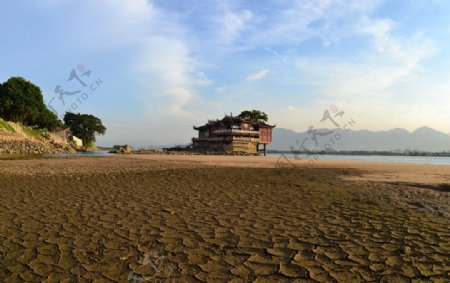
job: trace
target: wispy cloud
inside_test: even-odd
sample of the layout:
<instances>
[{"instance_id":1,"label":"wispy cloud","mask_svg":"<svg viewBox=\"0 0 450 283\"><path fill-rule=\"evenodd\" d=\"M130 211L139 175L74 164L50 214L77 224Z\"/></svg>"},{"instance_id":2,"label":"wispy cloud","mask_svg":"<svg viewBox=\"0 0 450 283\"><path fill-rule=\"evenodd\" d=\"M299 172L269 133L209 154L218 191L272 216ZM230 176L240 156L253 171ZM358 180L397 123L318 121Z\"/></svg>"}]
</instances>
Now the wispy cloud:
<instances>
[{"instance_id":1,"label":"wispy cloud","mask_svg":"<svg viewBox=\"0 0 450 283\"><path fill-rule=\"evenodd\" d=\"M439 121L438 117L443 117L446 112L429 99L432 93L440 97L442 94L436 86L441 84L438 78L425 82L420 78L436 71L427 68L427 60L433 57L437 51L436 42L422 32L413 32L409 34L397 32L398 23L391 19L374 17L363 13L352 18L355 24L345 32L347 38L363 42L367 40L368 44L362 49L356 49L350 54L338 57L323 54L313 57L301 56L294 60L290 60L300 71L292 76L302 77L306 76L317 83L314 88L315 98L307 101L312 105L312 109L318 109L337 103L344 104L347 111L358 117L358 127L377 129L388 129L394 127L404 127L412 130L423 125L427 121L442 129L446 127L443 118ZM308 109L301 112L291 111L299 105L290 105L286 114L282 111L278 112L276 118L282 120L292 128L299 127L290 121L310 121L309 117L313 117L314 113ZM282 117L287 115L288 119Z\"/></svg>"},{"instance_id":2,"label":"wispy cloud","mask_svg":"<svg viewBox=\"0 0 450 283\"><path fill-rule=\"evenodd\" d=\"M128 74L127 78L110 79L110 84L117 85L127 84L126 88L138 90L130 93L122 92L114 93L114 100L123 102L120 108L125 108L139 103L140 111L132 111L137 119L142 119L142 125L136 125L135 128L148 127L148 123L165 125L172 122L181 117L185 118L191 115L186 106L196 98L195 87L208 85L209 81L207 75L196 69L197 62L191 55L191 48L185 27L179 24L175 14L161 9L150 1L138 0L130 2L125 0L116 0L94 1L81 0L76 2L76 6L73 2L46 4L46 9L72 10L70 19L78 19L74 21L70 20L64 22L66 26L66 32L82 30L74 40L73 47L79 50L88 50L101 56L110 53L122 54L125 58L123 67ZM141 133L131 132L133 138L140 139L146 138L157 142L165 140L177 141L174 137L181 132L172 133L165 131L163 125L159 137L150 137L150 132ZM111 136L120 136L113 127L110 131ZM109 57L108 62L114 64L115 58ZM83 21L76 17L83 14ZM121 117L113 120L129 119ZM189 127L185 131L192 131Z\"/></svg>"},{"instance_id":3,"label":"wispy cloud","mask_svg":"<svg viewBox=\"0 0 450 283\"><path fill-rule=\"evenodd\" d=\"M265 77L266 77L269 72L268 70L264 69L252 74L251 74L246 77L246 81L255 81L260 80Z\"/></svg>"},{"instance_id":4,"label":"wispy cloud","mask_svg":"<svg viewBox=\"0 0 450 283\"><path fill-rule=\"evenodd\" d=\"M289 106L285 109L290 112L294 112L299 111L299 108L296 107L291 105L287 105Z\"/></svg>"},{"instance_id":5,"label":"wispy cloud","mask_svg":"<svg viewBox=\"0 0 450 283\"><path fill-rule=\"evenodd\" d=\"M248 48L259 46L292 46L313 38L318 38L326 45L346 37L351 30L356 20L360 17L368 14L374 10L380 1L332 0L323 0L319 1L311 0L297 1L293 0L291 1L284 1L271 14L267 14L257 23L259 28L256 33L250 33L245 35Z\"/></svg>"},{"instance_id":6,"label":"wispy cloud","mask_svg":"<svg viewBox=\"0 0 450 283\"><path fill-rule=\"evenodd\" d=\"M194 93L192 89L193 81L191 74L193 70L194 61L188 55L189 50L183 42L175 38L154 36L156 37L148 37L142 45L140 55L136 57L138 61L135 67L139 81L147 92L142 98L147 100L152 106L153 111L152 116L165 115L169 114L174 115L181 115L188 114L183 107L194 97Z\"/></svg>"},{"instance_id":7,"label":"wispy cloud","mask_svg":"<svg viewBox=\"0 0 450 283\"><path fill-rule=\"evenodd\" d=\"M153 116L180 115L190 114L186 111L185 106L195 95L193 88L194 83L195 61L190 54L190 48L184 39L185 30L174 19L170 14L158 8L149 1L141 0L135 1L131 4L123 0L107 0L101 2L102 9L93 9L97 11L102 11L101 17L97 19L98 24L92 31L104 37L109 34L108 39L113 47L124 46L128 49L132 49L134 59L130 61L130 69L135 75L136 80L141 84L142 89L146 92L139 95L140 99L148 102L151 108ZM86 1L85 6L93 5L90 1ZM206 82L204 74L201 81ZM103 30L104 25L109 31Z\"/></svg>"},{"instance_id":8,"label":"wispy cloud","mask_svg":"<svg viewBox=\"0 0 450 283\"><path fill-rule=\"evenodd\" d=\"M236 12L227 11L216 20L219 26L218 34L221 39L221 44L228 44L233 42L240 34L242 32L246 30L248 24L254 16L252 12L248 10L245 10Z\"/></svg>"},{"instance_id":9,"label":"wispy cloud","mask_svg":"<svg viewBox=\"0 0 450 283\"><path fill-rule=\"evenodd\" d=\"M369 50L365 53L359 55L359 62L353 63L342 62L334 66L321 65L329 69L330 77L334 77L332 89L331 93L348 98L374 95L379 97L386 93L388 89L400 83L413 80L418 73L422 71L422 62L434 54L435 50L434 42L424 36L419 34L408 37L393 36L392 31L392 22L383 19L369 21L365 20L361 25L361 31L368 34L371 38L373 51Z\"/></svg>"}]
</instances>

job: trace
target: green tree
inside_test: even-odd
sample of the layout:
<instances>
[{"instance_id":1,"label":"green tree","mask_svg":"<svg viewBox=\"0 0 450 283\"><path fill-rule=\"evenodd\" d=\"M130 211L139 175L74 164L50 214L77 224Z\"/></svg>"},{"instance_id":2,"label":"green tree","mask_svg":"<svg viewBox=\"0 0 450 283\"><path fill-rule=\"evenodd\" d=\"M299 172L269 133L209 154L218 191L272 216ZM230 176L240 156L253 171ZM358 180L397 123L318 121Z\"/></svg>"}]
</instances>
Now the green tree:
<instances>
[{"instance_id":1,"label":"green tree","mask_svg":"<svg viewBox=\"0 0 450 283\"><path fill-rule=\"evenodd\" d=\"M40 128L45 128L52 130L56 127L62 124L56 115L55 115L45 106L42 93L39 87L27 80L21 77L12 77L0 85L0 117L8 121L18 122L30 126L36 126Z\"/></svg>"},{"instance_id":2,"label":"green tree","mask_svg":"<svg viewBox=\"0 0 450 283\"><path fill-rule=\"evenodd\" d=\"M95 135L97 134L104 135L107 129L103 126L102 121L98 118L92 115L84 114L77 114L66 112L64 119L64 124L69 127L73 135L79 138L83 141L83 145L86 146L92 145L96 140Z\"/></svg>"},{"instance_id":3,"label":"green tree","mask_svg":"<svg viewBox=\"0 0 450 283\"><path fill-rule=\"evenodd\" d=\"M12 77L2 84L0 95L1 114L6 120L16 122L27 124L36 120L43 105L43 96L39 87L21 77Z\"/></svg>"},{"instance_id":4,"label":"green tree","mask_svg":"<svg viewBox=\"0 0 450 283\"><path fill-rule=\"evenodd\" d=\"M63 125L62 121L51 111L49 109L45 108L39 114L36 121L35 120L35 124L37 127L42 129L45 128L49 130L54 130L59 127L62 127Z\"/></svg>"},{"instance_id":5,"label":"green tree","mask_svg":"<svg viewBox=\"0 0 450 283\"><path fill-rule=\"evenodd\" d=\"M238 116L238 117L243 118L248 118L255 121L262 120L267 122L268 120L268 115L264 112L257 110L253 109L255 110L246 110L241 112Z\"/></svg>"}]
</instances>

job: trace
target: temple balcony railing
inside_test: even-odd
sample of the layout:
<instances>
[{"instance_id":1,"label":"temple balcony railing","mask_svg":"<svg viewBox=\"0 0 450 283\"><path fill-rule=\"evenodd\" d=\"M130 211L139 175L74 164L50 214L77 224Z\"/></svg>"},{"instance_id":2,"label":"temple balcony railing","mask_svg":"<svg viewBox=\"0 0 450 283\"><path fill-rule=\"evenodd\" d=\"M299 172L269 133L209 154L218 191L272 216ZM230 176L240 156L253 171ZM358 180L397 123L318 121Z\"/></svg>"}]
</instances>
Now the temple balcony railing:
<instances>
[{"instance_id":1,"label":"temple balcony railing","mask_svg":"<svg viewBox=\"0 0 450 283\"><path fill-rule=\"evenodd\" d=\"M259 135L259 131L251 130L233 129L221 129L217 130L213 130L213 133L216 134L224 134L228 135L237 134L258 135Z\"/></svg>"},{"instance_id":2,"label":"temple balcony railing","mask_svg":"<svg viewBox=\"0 0 450 283\"><path fill-rule=\"evenodd\" d=\"M207 142L216 141L224 141L224 138L222 137L204 137L202 138L192 138L192 141L209 141Z\"/></svg>"},{"instance_id":3,"label":"temple balcony railing","mask_svg":"<svg viewBox=\"0 0 450 283\"><path fill-rule=\"evenodd\" d=\"M248 137L230 136L225 136L227 137L223 137L201 138L192 138L193 143L195 141L201 142L199 141L215 142L219 142L224 141L222 142L229 141L239 141L254 142L258 142L260 141L259 138Z\"/></svg>"},{"instance_id":4,"label":"temple balcony railing","mask_svg":"<svg viewBox=\"0 0 450 283\"><path fill-rule=\"evenodd\" d=\"M259 140L259 138L246 137L242 137L232 136L231 137L227 137L226 140L233 141L241 141L258 142Z\"/></svg>"}]
</instances>

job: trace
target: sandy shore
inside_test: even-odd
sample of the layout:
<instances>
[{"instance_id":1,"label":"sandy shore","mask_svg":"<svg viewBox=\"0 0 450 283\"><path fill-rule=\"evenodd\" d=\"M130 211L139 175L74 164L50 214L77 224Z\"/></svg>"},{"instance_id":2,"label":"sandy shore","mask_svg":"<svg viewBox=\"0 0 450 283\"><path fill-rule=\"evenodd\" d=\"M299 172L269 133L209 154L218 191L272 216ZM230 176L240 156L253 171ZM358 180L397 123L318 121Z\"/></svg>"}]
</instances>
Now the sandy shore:
<instances>
[{"instance_id":1,"label":"sandy shore","mask_svg":"<svg viewBox=\"0 0 450 283\"><path fill-rule=\"evenodd\" d=\"M355 180L369 180L389 182L398 182L421 183L431 184L446 183L450 183L450 166L391 163L385 163L357 161L323 160L319 159L315 160L296 160L292 158L287 159L269 156L251 156L247 157L237 156L207 156L169 155L134 155L133 158L174 163L200 164L204 165L261 168L335 168L356 169L362 172L362 176L347 178Z\"/></svg>"},{"instance_id":2,"label":"sandy shore","mask_svg":"<svg viewBox=\"0 0 450 283\"><path fill-rule=\"evenodd\" d=\"M280 282L369 282L450 282L450 193L440 190L439 184L449 182L450 166L390 164L317 160L313 166L269 157L133 155L125 156L66 158L0 161L0 282L32 281L59 282L63 280L110 282Z\"/></svg>"}]
</instances>

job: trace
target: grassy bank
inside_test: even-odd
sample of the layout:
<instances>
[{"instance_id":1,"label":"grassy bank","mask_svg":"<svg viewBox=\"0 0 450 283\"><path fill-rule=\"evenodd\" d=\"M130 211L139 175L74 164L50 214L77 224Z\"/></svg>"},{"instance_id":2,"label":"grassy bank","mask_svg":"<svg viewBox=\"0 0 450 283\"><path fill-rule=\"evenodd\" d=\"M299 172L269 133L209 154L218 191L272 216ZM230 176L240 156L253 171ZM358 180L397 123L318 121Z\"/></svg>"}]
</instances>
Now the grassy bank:
<instances>
[{"instance_id":1,"label":"grassy bank","mask_svg":"<svg viewBox=\"0 0 450 283\"><path fill-rule=\"evenodd\" d=\"M7 122L0 118L0 132L3 131L5 131L9 133L14 133L16 132L14 128Z\"/></svg>"}]
</instances>

